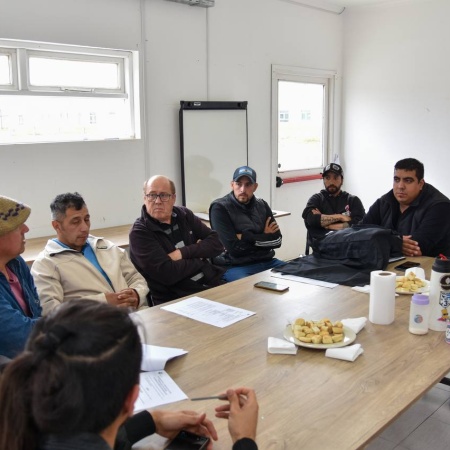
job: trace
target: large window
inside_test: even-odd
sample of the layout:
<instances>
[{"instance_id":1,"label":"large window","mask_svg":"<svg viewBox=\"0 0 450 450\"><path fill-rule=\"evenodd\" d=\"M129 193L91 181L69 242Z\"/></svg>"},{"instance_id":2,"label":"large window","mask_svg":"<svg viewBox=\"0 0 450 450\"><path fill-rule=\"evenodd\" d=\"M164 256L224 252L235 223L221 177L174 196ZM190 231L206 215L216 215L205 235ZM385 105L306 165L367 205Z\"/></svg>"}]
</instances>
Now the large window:
<instances>
[{"instance_id":1,"label":"large window","mask_svg":"<svg viewBox=\"0 0 450 450\"><path fill-rule=\"evenodd\" d=\"M130 139L139 138L138 65L138 56L137 52L7 40L0 40L0 144L117 139Z\"/></svg>"},{"instance_id":2,"label":"large window","mask_svg":"<svg viewBox=\"0 0 450 450\"><path fill-rule=\"evenodd\" d=\"M330 150L331 120L332 113L330 107L334 84L334 74L330 72L281 66L272 66L272 149L277 159L278 172L290 177L297 176L318 174L326 163Z\"/></svg>"}]
</instances>

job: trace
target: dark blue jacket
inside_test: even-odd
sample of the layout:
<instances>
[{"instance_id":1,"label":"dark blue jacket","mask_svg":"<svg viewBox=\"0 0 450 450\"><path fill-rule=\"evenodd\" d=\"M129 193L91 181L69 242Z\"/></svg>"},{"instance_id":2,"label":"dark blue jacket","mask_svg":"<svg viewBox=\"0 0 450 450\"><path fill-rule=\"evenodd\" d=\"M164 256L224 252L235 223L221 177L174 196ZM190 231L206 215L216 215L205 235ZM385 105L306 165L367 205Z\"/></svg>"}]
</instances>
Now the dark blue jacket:
<instances>
[{"instance_id":1,"label":"dark blue jacket","mask_svg":"<svg viewBox=\"0 0 450 450\"><path fill-rule=\"evenodd\" d=\"M24 349L25 344L32 328L41 315L41 307L38 295L29 269L25 262L20 256L7 263L7 267L17 276L22 287L24 298L28 305L31 313L31 317L26 316L16 299L4 274L0 272L0 355L12 358Z\"/></svg>"}]
</instances>

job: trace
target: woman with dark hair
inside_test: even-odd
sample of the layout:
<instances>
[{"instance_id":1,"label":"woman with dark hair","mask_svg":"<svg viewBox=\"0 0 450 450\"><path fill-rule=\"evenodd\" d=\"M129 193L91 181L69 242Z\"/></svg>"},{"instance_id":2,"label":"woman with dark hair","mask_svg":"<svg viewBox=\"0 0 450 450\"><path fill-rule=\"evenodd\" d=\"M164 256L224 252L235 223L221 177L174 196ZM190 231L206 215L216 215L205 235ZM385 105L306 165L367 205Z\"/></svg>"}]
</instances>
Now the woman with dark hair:
<instances>
[{"instance_id":1,"label":"woman with dark hair","mask_svg":"<svg viewBox=\"0 0 450 450\"><path fill-rule=\"evenodd\" d=\"M34 450L72 449L109 450L114 447L119 428L133 413L133 406L139 392L139 375L141 360L141 343L135 326L125 310L97 302L88 300L81 302L74 301L63 305L52 315L36 323L24 352L9 364L2 375L0 387L0 450ZM172 437L182 428L218 439L211 422L202 415L194 413L173 413L157 411L153 417L147 412L135 415L128 431L126 426L120 432L119 448L129 448L131 444L127 434L131 434L131 441L137 441L155 431L164 436Z\"/></svg>"},{"instance_id":2,"label":"woman with dark hair","mask_svg":"<svg viewBox=\"0 0 450 450\"><path fill-rule=\"evenodd\" d=\"M129 450L132 444L155 432L164 437L173 438L182 429L217 440L216 430L206 415L188 411L169 412L159 410L132 415L135 401L139 393L139 377L142 347L136 327L125 310L91 300L81 302L74 300L64 304L50 315L38 321L31 334L24 352L8 364L0 380L0 450ZM216 408L216 416L227 419L235 450L250 450L257 449L255 441L258 407L254 391L245 387L226 392L228 403ZM212 440L207 449L212 450Z\"/></svg>"}]
</instances>

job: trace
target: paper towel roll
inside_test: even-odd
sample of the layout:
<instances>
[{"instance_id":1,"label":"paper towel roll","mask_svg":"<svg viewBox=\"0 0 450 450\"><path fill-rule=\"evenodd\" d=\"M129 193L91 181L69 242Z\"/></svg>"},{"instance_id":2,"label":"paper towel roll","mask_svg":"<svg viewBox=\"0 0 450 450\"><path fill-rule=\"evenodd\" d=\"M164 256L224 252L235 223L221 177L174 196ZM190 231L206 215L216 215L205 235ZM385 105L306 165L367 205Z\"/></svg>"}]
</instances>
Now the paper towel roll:
<instances>
[{"instance_id":1,"label":"paper towel roll","mask_svg":"<svg viewBox=\"0 0 450 450\"><path fill-rule=\"evenodd\" d=\"M370 279L370 293L369 316L369 321L375 324L386 325L393 323L395 316L395 297L396 277L395 273L380 270L378 271L372 271Z\"/></svg>"}]
</instances>

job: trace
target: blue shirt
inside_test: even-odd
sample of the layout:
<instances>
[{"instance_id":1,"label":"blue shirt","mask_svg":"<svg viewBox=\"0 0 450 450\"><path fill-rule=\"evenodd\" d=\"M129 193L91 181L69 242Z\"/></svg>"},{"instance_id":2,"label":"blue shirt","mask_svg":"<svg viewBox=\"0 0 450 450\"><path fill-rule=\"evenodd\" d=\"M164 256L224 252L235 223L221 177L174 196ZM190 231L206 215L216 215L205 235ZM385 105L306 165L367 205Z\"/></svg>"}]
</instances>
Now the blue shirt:
<instances>
[{"instance_id":1,"label":"blue shirt","mask_svg":"<svg viewBox=\"0 0 450 450\"><path fill-rule=\"evenodd\" d=\"M108 276L101 266L100 265L94 252L92 248L87 241L82 248L81 252L88 260L102 275L113 289L114 290L113 286ZM54 241L63 247L68 249L72 248L68 246L57 239L55 237Z\"/></svg>"}]
</instances>

